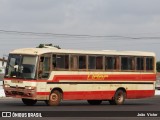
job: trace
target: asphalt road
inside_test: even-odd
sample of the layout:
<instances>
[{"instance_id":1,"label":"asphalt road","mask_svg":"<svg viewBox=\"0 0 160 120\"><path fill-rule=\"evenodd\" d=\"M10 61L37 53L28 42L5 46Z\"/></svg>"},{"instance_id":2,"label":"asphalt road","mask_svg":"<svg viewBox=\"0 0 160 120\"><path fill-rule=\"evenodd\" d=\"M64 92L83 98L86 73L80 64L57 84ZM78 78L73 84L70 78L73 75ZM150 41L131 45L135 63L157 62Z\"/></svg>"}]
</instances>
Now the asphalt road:
<instances>
[{"instance_id":1,"label":"asphalt road","mask_svg":"<svg viewBox=\"0 0 160 120\"><path fill-rule=\"evenodd\" d=\"M82 116L84 118L85 116L88 120L93 119L91 120L98 119L111 119L109 120L116 119L123 119L121 120L127 119L125 120L132 119L139 119L141 120L146 119L144 120L153 118L154 120L156 119L158 120L160 117L160 96L156 96L154 97L145 99L127 100L126 100L124 105L111 105L107 102L109 101L105 101L100 105L90 105L85 101L61 101L63 102L59 105L61 106L46 106L46 104L42 101L38 101L36 105L34 106L26 106L22 103L20 99L6 98L1 98L0 101L0 110L1 112L6 111L18 112L18 113L26 111L31 112L31 111L34 112L42 113L44 112L49 114L49 116L52 116L53 114L57 114L57 120L60 119L68 119L79 120L77 119L82 120ZM148 113L158 113L159 118L155 117L149 117L146 114ZM145 117L138 117L137 114L140 113L141 113L146 115ZM43 117L38 119L51 119L51 117L45 117L41 116ZM74 116L75 114L75 117L66 117L69 113ZM100 117L95 117L95 116L100 113L102 113L102 116ZM86 117L86 113L87 114L89 114L89 117ZM111 117L107 117L107 113L109 116ZM81 115L76 115L79 114ZM121 116L122 113L122 118ZM83 115L84 113L84 117ZM131 113L131 117L130 115Z\"/></svg>"}]
</instances>

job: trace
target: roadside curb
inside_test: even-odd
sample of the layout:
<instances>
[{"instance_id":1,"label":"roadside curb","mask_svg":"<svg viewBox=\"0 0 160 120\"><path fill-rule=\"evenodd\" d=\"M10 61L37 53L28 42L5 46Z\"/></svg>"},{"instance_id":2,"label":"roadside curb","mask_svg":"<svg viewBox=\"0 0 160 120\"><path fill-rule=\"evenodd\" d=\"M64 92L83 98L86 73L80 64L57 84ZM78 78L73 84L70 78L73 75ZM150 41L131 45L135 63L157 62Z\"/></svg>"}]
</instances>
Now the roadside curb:
<instances>
[{"instance_id":1,"label":"roadside curb","mask_svg":"<svg viewBox=\"0 0 160 120\"><path fill-rule=\"evenodd\" d=\"M155 95L160 95L160 90L156 90L155 93Z\"/></svg>"},{"instance_id":2,"label":"roadside curb","mask_svg":"<svg viewBox=\"0 0 160 120\"><path fill-rule=\"evenodd\" d=\"M5 96L5 94L3 89L0 89L0 98L6 97Z\"/></svg>"}]
</instances>

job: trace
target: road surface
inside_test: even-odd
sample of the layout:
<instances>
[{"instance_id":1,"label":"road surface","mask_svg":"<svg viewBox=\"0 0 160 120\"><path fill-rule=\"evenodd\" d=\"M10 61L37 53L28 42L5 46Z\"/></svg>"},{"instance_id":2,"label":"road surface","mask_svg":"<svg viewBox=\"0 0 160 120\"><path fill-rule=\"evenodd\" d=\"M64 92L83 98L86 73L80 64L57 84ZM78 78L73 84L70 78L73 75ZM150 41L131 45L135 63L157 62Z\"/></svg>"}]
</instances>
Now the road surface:
<instances>
[{"instance_id":1,"label":"road surface","mask_svg":"<svg viewBox=\"0 0 160 120\"><path fill-rule=\"evenodd\" d=\"M42 119L46 120L51 119L55 115L57 120L62 119L82 120L82 117L87 117L87 120L106 119L111 119L109 120L116 119L126 120L133 119L138 119L142 120L151 119L157 120L160 119L160 96L156 96L151 98L143 99L126 100L124 105L111 105L107 102L109 101L105 101L100 105L90 105L85 101L62 101L62 103L58 106L46 106L46 104L42 101L38 101L36 105L34 106L26 106L22 103L20 99L6 98L1 98L0 101L0 111L3 112L17 112L19 113L26 112L41 113L43 117L38 119ZM158 117L154 116L150 117L147 116L147 113L152 114L158 114ZM71 115L72 116L68 117L67 117L70 113ZM49 117L45 117L47 114L47 112ZM98 114L103 116L98 116ZM141 116L136 116L139 114ZM142 115L146 115L145 117ZM13 118L16 119L18 118Z\"/></svg>"}]
</instances>

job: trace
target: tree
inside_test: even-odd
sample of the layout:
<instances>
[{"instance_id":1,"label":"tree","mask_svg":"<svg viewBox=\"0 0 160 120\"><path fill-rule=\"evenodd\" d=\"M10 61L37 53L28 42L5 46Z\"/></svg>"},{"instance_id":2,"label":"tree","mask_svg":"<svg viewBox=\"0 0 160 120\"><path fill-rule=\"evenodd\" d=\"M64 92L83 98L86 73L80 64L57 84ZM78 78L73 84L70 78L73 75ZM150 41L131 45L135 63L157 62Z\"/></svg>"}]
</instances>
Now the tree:
<instances>
[{"instance_id":1,"label":"tree","mask_svg":"<svg viewBox=\"0 0 160 120\"><path fill-rule=\"evenodd\" d=\"M59 45L54 45L53 47L60 49L61 49Z\"/></svg>"},{"instance_id":2,"label":"tree","mask_svg":"<svg viewBox=\"0 0 160 120\"><path fill-rule=\"evenodd\" d=\"M45 46L49 46L54 47L60 49L61 49L59 45L54 45L54 46L51 44L39 44L41 45L37 46L37 48L45 48Z\"/></svg>"},{"instance_id":3,"label":"tree","mask_svg":"<svg viewBox=\"0 0 160 120\"><path fill-rule=\"evenodd\" d=\"M158 72L160 72L160 61L157 61L156 65L157 71Z\"/></svg>"}]
</instances>

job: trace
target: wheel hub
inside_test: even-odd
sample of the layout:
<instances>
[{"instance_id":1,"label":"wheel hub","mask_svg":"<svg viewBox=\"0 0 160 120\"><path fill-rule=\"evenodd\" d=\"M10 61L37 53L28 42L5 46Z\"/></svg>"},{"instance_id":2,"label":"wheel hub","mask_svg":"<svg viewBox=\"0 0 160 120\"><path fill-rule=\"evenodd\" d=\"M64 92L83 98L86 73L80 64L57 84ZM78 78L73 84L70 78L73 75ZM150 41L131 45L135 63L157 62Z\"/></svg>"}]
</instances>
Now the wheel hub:
<instances>
[{"instance_id":1,"label":"wheel hub","mask_svg":"<svg viewBox=\"0 0 160 120\"><path fill-rule=\"evenodd\" d=\"M53 101L57 101L58 99L58 95L54 93L51 95L51 99L49 100Z\"/></svg>"}]
</instances>

